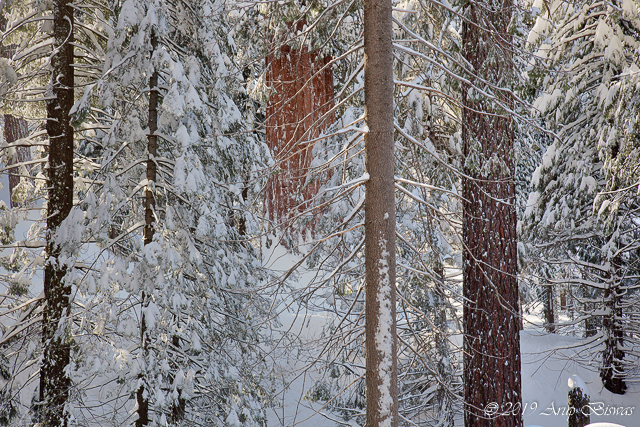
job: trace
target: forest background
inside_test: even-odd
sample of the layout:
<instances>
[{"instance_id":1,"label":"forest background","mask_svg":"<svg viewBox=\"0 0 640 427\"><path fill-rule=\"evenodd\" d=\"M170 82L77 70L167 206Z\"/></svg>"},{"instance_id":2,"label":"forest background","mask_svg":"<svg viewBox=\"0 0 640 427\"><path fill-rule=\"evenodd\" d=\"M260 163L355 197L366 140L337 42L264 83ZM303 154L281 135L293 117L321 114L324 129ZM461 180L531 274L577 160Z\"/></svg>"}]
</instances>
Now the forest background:
<instances>
[{"instance_id":1,"label":"forest background","mask_svg":"<svg viewBox=\"0 0 640 427\"><path fill-rule=\"evenodd\" d=\"M508 414L490 414L508 425L522 425L521 412L504 406L522 404L519 337L521 328L562 336L563 347L552 347L546 357L561 351L567 362L597 373L601 382L596 388L618 396L637 392L640 310L638 292L640 161L640 4L635 0L595 1L387 1L388 23L367 19L367 1L276 2L92 0L0 1L0 98L5 201L0 204L1 275L0 300L0 423L8 425L223 425L264 426L289 386L301 387L300 404L318 408L335 424L364 425L376 405L381 425L486 425L486 391ZM366 35L389 29L388 51L373 55ZM371 71L383 53L388 60L379 83L371 84ZM379 134L390 138L379 164L373 161ZM384 237L367 244L373 220Z\"/></svg>"}]
</instances>

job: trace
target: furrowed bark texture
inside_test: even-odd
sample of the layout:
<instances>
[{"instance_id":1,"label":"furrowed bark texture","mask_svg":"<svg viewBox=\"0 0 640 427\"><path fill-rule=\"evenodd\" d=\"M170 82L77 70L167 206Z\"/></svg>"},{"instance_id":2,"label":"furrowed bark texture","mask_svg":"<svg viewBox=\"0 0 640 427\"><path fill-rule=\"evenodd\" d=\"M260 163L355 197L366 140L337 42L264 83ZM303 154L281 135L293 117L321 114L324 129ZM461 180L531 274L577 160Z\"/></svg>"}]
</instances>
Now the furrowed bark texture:
<instances>
[{"instance_id":1,"label":"furrowed bark texture","mask_svg":"<svg viewBox=\"0 0 640 427\"><path fill-rule=\"evenodd\" d=\"M65 371L70 361L71 341L67 331L70 305L71 283L66 280L67 268L66 262L60 259L64 242L56 242L56 236L59 228L71 210L73 201L73 130L70 124L69 112L73 104L74 73L72 68L73 60L73 11L70 0L56 0L53 6L54 52L51 61L53 98L47 101L47 122L46 127L49 138L47 227L48 231L45 250L46 258L44 276L44 289L45 303L43 311L43 354L40 372L40 421L44 427L59 426L66 426L69 419L64 408L68 399L71 382Z\"/></svg>"},{"instance_id":2,"label":"furrowed bark texture","mask_svg":"<svg viewBox=\"0 0 640 427\"><path fill-rule=\"evenodd\" d=\"M602 366L600 370L600 374L604 387L611 392L617 394L625 394L627 387L625 380L626 374L624 368L625 348L624 337L623 313L622 309L623 303L623 297L627 291L620 286L622 279L620 275L622 261L618 255L611 260L608 281L603 297L603 304L609 314L604 316L602 320L602 329L604 336L605 346L602 357Z\"/></svg>"},{"instance_id":3,"label":"furrowed bark texture","mask_svg":"<svg viewBox=\"0 0 640 427\"><path fill-rule=\"evenodd\" d=\"M266 130L266 141L280 169L280 173L271 176L267 184L265 200L265 208L271 221L285 221L310 207L308 201L317 194L322 181L313 178L307 183L312 156L313 143L307 142L318 136L334 122L334 114L328 114L334 103L333 75L329 57L317 58L315 53L308 52L307 48L294 49L286 45L278 47L268 55L265 61L267 70L266 83L273 90L267 107ZM302 20L295 25L301 29L306 21Z\"/></svg>"},{"instance_id":4,"label":"furrowed bark texture","mask_svg":"<svg viewBox=\"0 0 640 427\"><path fill-rule=\"evenodd\" d=\"M523 426L520 411L509 411L521 402L521 392L519 328L519 305L517 275L517 254L514 167L514 135L509 113L468 86L463 89L463 134L466 178L463 183L463 238L466 249L464 257L464 352L465 427L496 426L504 427ZM470 80L481 88L487 89L480 79L505 87L512 81L511 43L507 33L513 6L511 0L497 0L486 2L469 1L464 16L469 20L462 23L463 55L473 67L474 73ZM483 410L489 403L497 403L499 412L504 413L488 417ZM511 105L510 96L498 93L504 105Z\"/></svg>"},{"instance_id":5,"label":"furrowed bark texture","mask_svg":"<svg viewBox=\"0 0 640 427\"><path fill-rule=\"evenodd\" d=\"M157 155L158 141L156 133L157 129L157 110L159 101L158 86L158 73L155 69L149 79L149 110L148 125L149 129L148 142L148 155L146 175L148 183L145 192L145 222L143 242L145 246L153 241L155 230L155 198L154 194L155 182L157 178L157 165L155 160ZM150 421L149 416L149 403L148 392L145 388L147 378L141 373L141 384L136 393L138 419L135 424L138 427L148 425ZM146 361L148 357L148 346L145 311L148 306L147 293L143 291L141 297L142 310L141 321L141 346L144 357ZM155 32L152 32L151 39L151 43L152 49L149 55L153 55L158 46L158 41Z\"/></svg>"},{"instance_id":6,"label":"furrowed bark texture","mask_svg":"<svg viewBox=\"0 0 640 427\"><path fill-rule=\"evenodd\" d=\"M366 305L366 409L367 427L398 426L397 344L396 337L395 207L394 182L394 130L392 28L392 4L390 0L365 0L364 9L365 97L365 122L369 129L365 137L365 163L369 178L365 185L365 245Z\"/></svg>"}]
</instances>

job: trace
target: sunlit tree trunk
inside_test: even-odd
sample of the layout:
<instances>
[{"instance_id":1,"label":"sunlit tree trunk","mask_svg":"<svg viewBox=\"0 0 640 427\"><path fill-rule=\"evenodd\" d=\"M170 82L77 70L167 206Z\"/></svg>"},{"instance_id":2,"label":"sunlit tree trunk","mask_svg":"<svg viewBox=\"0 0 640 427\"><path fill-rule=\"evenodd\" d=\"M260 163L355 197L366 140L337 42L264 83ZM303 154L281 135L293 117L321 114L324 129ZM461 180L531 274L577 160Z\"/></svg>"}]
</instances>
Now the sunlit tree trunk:
<instances>
[{"instance_id":1,"label":"sunlit tree trunk","mask_svg":"<svg viewBox=\"0 0 640 427\"><path fill-rule=\"evenodd\" d=\"M70 320L71 281L67 277L68 268L66 256L62 257L64 242L57 240L57 234L71 210L73 202L73 130L70 124L70 111L74 102L73 39L73 25L74 21L72 3L68 0L56 0L53 5L53 53L51 59L52 76L51 81L52 95L46 102L47 116L46 130L49 138L48 163L47 233L45 250L44 287L43 329L42 333L43 353L40 374L40 421L44 427L59 426L67 426L68 417L64 407L68 400L71 382L66 371L70 362L71 340L68 329Z\"/></svg>"},{"instance_id":2,"label":"sunlit tree trunk","mask_svg":"<svg viewBox=\"0 0 640 427\"><path fill-rule=\"evenodd\" d=\"M512 0L496 0L487 2L469 1L463 13L465 20L462 29L463 55L472 67L471 82L480 88L497 94L503 104L501 108L477 90L465 85L463 89L463 107L462 130L465 160L463 187L463 240L465 248L464 261L464 363L465 427L486 426L522 426L521 412L515 411L506 415L486 416L484 410L491 403L496 404L499 412L503 412L522 402L521 389L519 327L519 297L517 281L517 247L515 193L514 133L509 112L503 107L511 105L510 96L490 88L483 82L489 82L508 89L513 71L510 37L508 31L513 5Z\"/></svg>"},{"instance_id":3,"label":"sunlit tree trunk","mask_svg":"<svg viewBox=\"0 0 640 427\"><path fill-rule=\"evenodd\" d=\"M366 351L366 418L368 427L389 426L396 427L398 423L397 347L396 328L395 213L394 174L394 113L393 92L394 86L392 40L392 2L388 0L365 0L364 10L365 96L365 122L369 129L365 136L365 166L369 177L365 187L365 240L366 322L365 329Z\"/></svg>"}]
</instances>

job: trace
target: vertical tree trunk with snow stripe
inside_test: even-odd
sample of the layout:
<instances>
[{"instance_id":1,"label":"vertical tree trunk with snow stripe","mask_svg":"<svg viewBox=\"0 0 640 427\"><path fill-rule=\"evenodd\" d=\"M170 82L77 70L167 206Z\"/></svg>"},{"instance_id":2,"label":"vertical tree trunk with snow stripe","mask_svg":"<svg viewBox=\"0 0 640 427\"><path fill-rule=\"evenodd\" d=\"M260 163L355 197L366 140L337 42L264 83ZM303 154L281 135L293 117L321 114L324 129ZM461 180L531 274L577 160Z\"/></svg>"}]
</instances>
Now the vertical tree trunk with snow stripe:
<instances>
[{"instance_id":1,"label":"vertical tree trunk with snow stripe","mask_svg":"<svg viewBox=\"0 0 640 427\"><path fill-rule=\"evenodd\" d=\"M394 174L394 129L392 27L392 2L388 0L365 0L364 9L365 93L365 122L369 130L365 137L365 163L369 179L365 185L365 222L366 338L366 375L367 427L387 426L394 427L398 425L397 346L396 329L395 215Z\"/></svg>"},{"instance_id":2,"label":"vertical tree trunk with snow stripe","mask_svg":"<svg viewBox=\"0 0 640 427\"><path fill-rule=\"evenodd\" d=\"M44 427L66 426L68 421L65 406L68 400L71 382L66 371L70 361L71 343L68 328L70 313L71 283L66 276L68 271L68 261L63 249L64 242L57 241L57 231L70 212L73 204L73 129L70 124L69 113L74 102L73 38L73 8L70 0L56 0L53 6L53 54L51 58L52 78L51 76L52 97L46 101L47 117L46 129L49 137L48 172L47 234L45 252L44 290L43 329L42 333L43 353L40 374L40 421Z\"/></svg>"},{"instance_id":3,"label":"vertical tree trunk with snow stripe","mask_svg":"<svg viewBox=\"0 0 640 427\"><path fill-rule=\"evenodd\" d=\"M471 82L486 92L494 92L502 103L502 107L468 85L463 86L463 108L462 131L465 160L463 187L463 239L465 248L464 261L464 361L465 427L503 427L522 426L522 413L512 409L521 407L521 389L519 329L519 297L517 279L517 249L515 191L514 135L508 109L512 103L509 93L488 87L484 82L490 82L508 90L513 77L511 53L512 45L508 30L513 7L513 0L494 0L486 2L471 1L465 6L462 33L463 44L462 53L472 68ZM498 414L490 416L482 411L490 404L497 404Z\"/></svg>"}]
</instances>

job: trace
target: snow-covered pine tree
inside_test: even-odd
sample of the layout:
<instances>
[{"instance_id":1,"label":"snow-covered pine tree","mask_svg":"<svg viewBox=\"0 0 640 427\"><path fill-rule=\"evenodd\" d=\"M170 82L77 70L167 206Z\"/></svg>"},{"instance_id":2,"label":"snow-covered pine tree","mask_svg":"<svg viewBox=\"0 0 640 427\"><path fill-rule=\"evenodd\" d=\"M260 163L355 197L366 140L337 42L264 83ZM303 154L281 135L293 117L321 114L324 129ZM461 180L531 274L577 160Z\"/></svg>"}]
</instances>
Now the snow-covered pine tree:
<instances>
[{"instance_id":1,"label":"snow-covered pine tree","mask_svg":"<svg viewBox=\"0 0 640 427\"><path fill-rule=\"evenodd\" d=\"M41 347L32 342L12 354L13 372L4 394L11 395L22 413L26 393L33 393L31 417L45 426L68 425L71 416L69 411L72 392L73 311L73 292L75 284L78 251L82 244L82 214L74 205L78 195L75 176L75 133L78 126L74 93L78 87L92 78L94 54L85 34L94 30L87 26L85 9L74 12L73 3L66 1L39 4L17 1L12 5L3 34L3 42L12 54L11 61L3 60L3 77L13 74L8 90L4 87L2 101L7 112L37 120L40 124L31 135L25 134L28 129L22 122L22 139L4 145L3 156L11 161L18 147L28 147L35 160L24 160L19 166L19 184L13 189L11 197L16 206L9 215L20 212L21 228L28 221L34 221L24 241L12 244L15 249L11 262L3 266L14 273L7 276L8 293L19 296L6 312L9 318L2 344L11 347L13 341L40 338ZM41 208L41 219L29 213L35 202L37 211ZM41 334L33 334L35 322L42 320ZM25 248L43 248L44 252L28 253ZM26 309L14 315L16 305ZM25 385L13 388L29 375ZM33 391L34 379L39 379L39 387ZM21 283L19 287L12 290L11 282ZM46 119L42 119L44 112L41 105L46 105ZM41 297L30 298L42 290ZM30 281L37 278L35 287Z\"/></svg>"},{"instance_id":2,"label":"snow-covered pine tree","mask_svg":"<svg viewBox=\"0 0 640 427\"><path fill-rule=\"evenodd\" d=\"M9 171L9 194L12 195L16 191L20 191L18 187L22 180L26 176L22 176L23 163L31 160L30 152L30 148L23 139L27 138L28 134L28 125L26 121L23 117L15 117L10 114L5 114L3 118L3 137L6 144L11 146L12 150L5 150L7 153L7 165L14 164L18 165ZM16 44L10 44L6 46L0 45L0 60L5 59L8 63L16 52ZM0 31L6 31L7 20L1 9L0 12ZM10 204L12 207L17 204L11 197Z\"/></svg>"},{"instance_id":3,"label":"snow-covered pine tree","mask_svg":"<svg viewBox=\"0 0 640 427\"><path fill-rule=\"evenodd\" d=\"M397 216L400 309L405 321L400 323L400 388L402 395L400 410L403 416L421 425L452 425L460 393L459 350L450 344L449 334L459 330L458 316L450 303L462 292L453 272L461 267L459 202L460 178L455 171L460 170L459 97L456 78L448 72L455 67L453 58L460 44L459 34L453 30L454 12L439 4L408 1L399 3L394 14L396 61L396 125L399 132L396 144L398 205Z\"/></svg>"},{"instance_id":4,"label":"snow-covered pine tree","mask_svg":"<svg viewBox=\"0 0 640 427\"><path fill-rule=\"evenodd\" d=\"M150 423L203 421L212 424L260 425L264 415L262 408L268 393L268 371L261 369L260 343L265 340L260 331L266 316L254 287L261 278L257 254L250 239L258 231L248 203L263 183L254 179L268 151L251 133L243 134L243 116L232 100L243 88L234 61L233 30L224 22L229 9L223 2L167 3L114 2L79 7L75 14L76 86L82 86L71 112L77 147L74 175L72 219L65 237L69 280L75 304L66 315L72 363L63 371L74 388L65 410L70 421L82 425L132 424L136 419L135 405L140 373L147 379L144 397L148 399ZM18 350L12 363L14 375L2 392L22 414L34 385L13 389L39 358L39 348L16 341L32 331L35 303L16 310L24 302L29 303L29 278L36 282L42 259L35 254L24 254L25 247L43 247L35 240L46 231L40 222L29 231L29 241L13 243L17 253L3 265L14 270L5 276L8 290L27 289L1 308L7 330L3 330L2 345ZM35 44L22 43L11 64L3 63L3 90L10 86L13 105L23 98L43 97L49 41L46 32L49 20L46 7L18 1L13 4L4 42L26 39ZM158 134L162 147L151 160L147 154L149 76L156 70L164 99L158 109ZM144 246L144 203L139 201L147 189L154 194L155 237ZM2 217L4 244L13 242L12 229L18 221L14 211L6 210ZM149 343L146 357L139 343L142 313ZM158 165L157 182L151 183L145 178L147 162ZM158 30L159 46L151 53L151 30ZM19 110L31 118L42 117L42 109ZM36 191L43 192L43 174L34 179ZM28 142L38 147L37 126ZM142 291L149 304L141 311ZM242 221L242 233L235 228ZM30 173L41 173L37 166Z\"/></svg>"},{"instance_id":5,"label":"snow-covered pine tree","mask_svg":"<svg viewBox=\"0 0 640 427\"><path fill-rule=\"evenodd\" d=\"M528 39L536 48L537 61L529 76L544 87L544 92L535 103L535 110L544 117L547 124L557 137L547 150L532 179L532 188L524 221L531 249L552 254L550 260L557 265L570 266L571 276L567 282L580 289L578 301L585 320L585 332L589 346L601 343L600 373L605 387L615 393L624 393L627 371L625 357L629 347L630 314L624 310L634 296L628 278L637 274L635 225L631 219L637 209L635 199L629 192L635 168L620 157L620 152L633 153L636 119L628 112L637 96L637 90L619 91L623 87L633 88L635 62L639 43L638 3L634 1L564 3L557 1L537 5L541 13ZM594 335L590 330L600 322L600 333Z\"/></svg>"},{"instance_id":6,"label":"snow-covered pine tree","mask_svg":"<svg viewBox=\"0 0 640 427\"><path fill-rule=\"evenodd\" d=\"M253 290L261 278L257 254L248 237L255 235L257 225L247 213L247 201L261 185L253 177L267 154L265 146L243 130L243 116L233 101L235 91L242 91L241 76L234 62L233 30L225 23L228 10L224 2L173 3L128 1L112 3L111 30L102 80L93 89L99 96L107 129L87 144L86 150L101 152L101 164L85 206L100 253L93 272L83 280L80 291L86 300L87 336L79 377L90 378L93 385L112 397L111 409L102 407L83 416L112 418L141 425L157 425L169 422L205 422L217 425L240 423L253 426L262 422L264 400L268 394L268 374L261 371L261 319L265 317L260 296ZM110 366L96 366L100 353L110 354L115 363ZM154 91L158 91L157 122L154 117ZM238 218L244 218L242 234L236 227ZM135 409L133 418L119 407ZM148 202L138 201L143 194ZM112 339L100 339L107 333Z\"/></svg>"}]
</instances>

